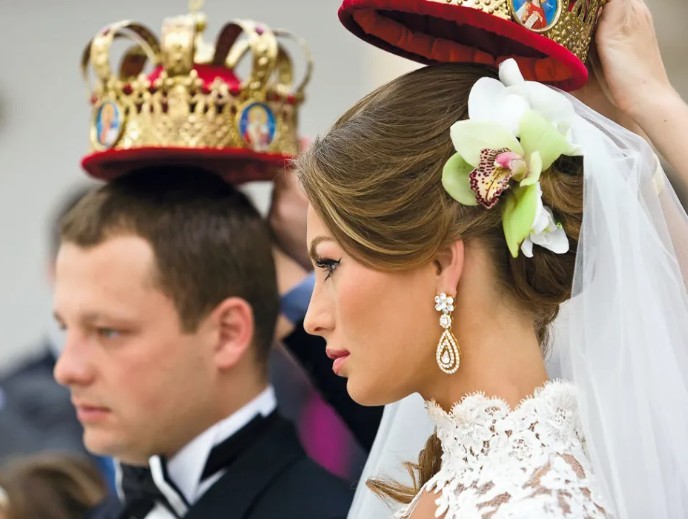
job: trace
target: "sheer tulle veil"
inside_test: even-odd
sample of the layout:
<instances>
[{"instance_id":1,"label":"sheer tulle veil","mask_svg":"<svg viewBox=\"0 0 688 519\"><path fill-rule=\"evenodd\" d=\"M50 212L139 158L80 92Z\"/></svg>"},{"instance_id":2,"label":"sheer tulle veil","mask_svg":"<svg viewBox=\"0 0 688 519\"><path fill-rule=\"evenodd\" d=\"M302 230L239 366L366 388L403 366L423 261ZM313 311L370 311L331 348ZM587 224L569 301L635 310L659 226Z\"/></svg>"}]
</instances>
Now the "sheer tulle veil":
<instances>
[{"instance_id":1,"label":"sheer tulle veil","mask_svg":"<svg viewBox=\"0 0 688 519\"><path fill-rule=\"evenodd\" d=\"M549 374L573 381L579 392L582 419L591 460L605 499L615 518L688 518L688 218L648 143L569 96L576 113L571 129L571 140L583 150L585 171L584 218L578 246L572 298L564 304L553 326ZM387 407L374 446L363 473L349 518L356 519L390 516L389 508L362 484L369 477L383 475L397 477L402 460L415 460L432 428L420 398L415 395Z\"/></svg>"}]
</instances>

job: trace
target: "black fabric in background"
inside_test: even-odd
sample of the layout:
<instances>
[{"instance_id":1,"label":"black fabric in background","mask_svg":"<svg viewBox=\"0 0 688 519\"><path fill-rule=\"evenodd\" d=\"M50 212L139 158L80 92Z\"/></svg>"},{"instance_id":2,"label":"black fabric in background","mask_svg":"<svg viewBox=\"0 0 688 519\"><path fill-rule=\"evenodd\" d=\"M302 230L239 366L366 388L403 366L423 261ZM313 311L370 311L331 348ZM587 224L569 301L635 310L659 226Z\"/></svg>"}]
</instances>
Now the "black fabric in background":
<instances>
[{"instance_id":1,"label":"black fabric in background","mask_svg":"<svg viewBox=\"0 0 688 519\"><path fill-rule=\"evenodd\" d=\"M308 374L311 380L325 401L335 409L352 433L359 444L366 452L370 452L374 440L382 417L383 406L370 407L362 406L353 401L346 391L346 379L336 376L332 370L332 360L327 357L325 349L325 342L322 338L306 333L303 327L303 323L299 322L292 333L283 340L284 345L295 357Z\"/></svg>"}]
</instances>

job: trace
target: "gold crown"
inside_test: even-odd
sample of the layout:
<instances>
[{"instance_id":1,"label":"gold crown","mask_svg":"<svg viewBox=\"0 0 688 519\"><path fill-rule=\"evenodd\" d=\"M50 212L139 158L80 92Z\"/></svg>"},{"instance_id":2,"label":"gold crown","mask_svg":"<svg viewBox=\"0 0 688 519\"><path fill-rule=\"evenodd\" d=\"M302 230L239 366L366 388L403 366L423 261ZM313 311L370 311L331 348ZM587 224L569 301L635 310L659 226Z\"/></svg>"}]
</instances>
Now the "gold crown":
<instances>
[{"instance_id":1,"label":"gold crown","mask_svg":"<svg viewBox=\"0 0 688 519\"><path fill-rule=\"evenodd\" d=\"M434 2L457 5L472 8L508 20L516 22L530 30L544 36L565 47L582 61L586 61L589 48L600 9L608 0L551 0L554 7L548 16L540 5L532 7L532 0L429 0ZM537 4L544 4L546 0L539 0Z\"/></svg>"},{"instance_id":2,"label":"gold crown","mask_svg":"<svg viewBox=\"0 0 688 519\"><path fill-rule=\"evenodd\" d=\"M203 149L217 153L225 150L250 160L258 156L291 156L299 151L299 140L297 132L298 109L304 98L304 89L310 78L312 62L309 50L302 40L283 30L272 30L264 24L246 20L236 20L224 25L213 47L202 40L207 18L197 10L199 2L192 2L191 14L165 19L160 40L146 27L136 22L122 21L106 26L89 42L82 56L82 71L88 87L91 68L96 82L90 89L93 108L90 141L93 152L158 148L173 149ZM306 57L305 77L295 85L292 60L282 43L282 38L289 38L299 45ZM111 50L114 41L121 38L134 43L123 54L116 73L111 69ZM237 65L250 55L250 72L244 80L238 76ZM153 64L152 74L142 73L147 63Z\"/></svg>"}]
</instances>

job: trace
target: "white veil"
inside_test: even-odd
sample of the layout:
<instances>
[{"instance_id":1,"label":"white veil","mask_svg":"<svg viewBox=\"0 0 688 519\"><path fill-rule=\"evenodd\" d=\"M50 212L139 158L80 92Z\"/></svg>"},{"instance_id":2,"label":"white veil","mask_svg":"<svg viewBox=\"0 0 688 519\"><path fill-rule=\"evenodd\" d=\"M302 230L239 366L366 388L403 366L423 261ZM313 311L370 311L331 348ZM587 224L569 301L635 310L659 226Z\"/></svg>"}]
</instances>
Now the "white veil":
<instances>
[{"instance_id":1,"label":"white veil","mask_svg":"<svg viewBox=\"0 0 688 519\"><path fill-rule=\"evenodd\" d=\"M583 149L585 174L584 217L578 248L572 299L565 304L553 326L552 365L561 377L573 381L579 391L582 418L593 467L611 513L618 518L667 519L688 516L688 219L648 143L570 97L577 114L572 129L572 141ZM373 476L396 476L401 461L415 460L432 428L420 398L407 398L387 408L361 481ZM390 509L361 483L358 488L348 519L389 517Z\"/></svg>"},{"instance_id":2,"label":"white veil","mask_svg":"<svg viewBox=\"0 0 688 519\"><path fill-rule=\"evenodd\" d=\"M392 503L383 500L372 492L365 484L368 479L379 476L396 481L410 482L409 475L403 468L403 463L410 461L415 463L428 438L434 432L434 426L425 410L423 401L418 393L407 397L402 400L385 406L382 419L373 445L357 487L352 506L347 517L349 519L373 519L390 517L395 510Z\"/></svg>"},{"instance_id":3,"label":"white veil","mask_svg":"<svg viewBox=\"0 0 688 519\"><path fill-rule=\"evenodd\" d=\"M640 138L574 100L578 115L573 126L573 140L584 149L585 186L584 215L573 283L573 298L563 306L561 318L556 320L553 349L561 358L562 375L577 384L592 463L609 503L614 506L617 517L658 518L688 517L688 243L688 219L650 147Z\"/></svg>"}]
</instances>

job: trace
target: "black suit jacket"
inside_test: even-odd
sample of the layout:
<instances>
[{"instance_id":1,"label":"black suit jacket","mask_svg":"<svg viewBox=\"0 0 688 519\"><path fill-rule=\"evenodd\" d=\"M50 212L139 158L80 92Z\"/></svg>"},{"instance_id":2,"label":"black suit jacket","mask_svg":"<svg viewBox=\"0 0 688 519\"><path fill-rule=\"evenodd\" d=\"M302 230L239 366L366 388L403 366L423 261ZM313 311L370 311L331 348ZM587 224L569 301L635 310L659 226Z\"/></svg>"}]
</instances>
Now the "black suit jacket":
<instances>
[{"instance_id":1,"label":"black suit jacket","mask_svg":"<svg viewBox=\"0 0 688 519\"><path fill-rule=\"evenodd\" d=\"M301 519L326 519L345 518L353 497L353 489L308 458L299 441L293 425L283 418L278 418L267 432L245 450L241 456L225 469L225 473L191 508L185 519ZM94 519L113 519L118 517L120 504L111 500L94 511L90 517Z\"/></svg>"}]
</instances>

